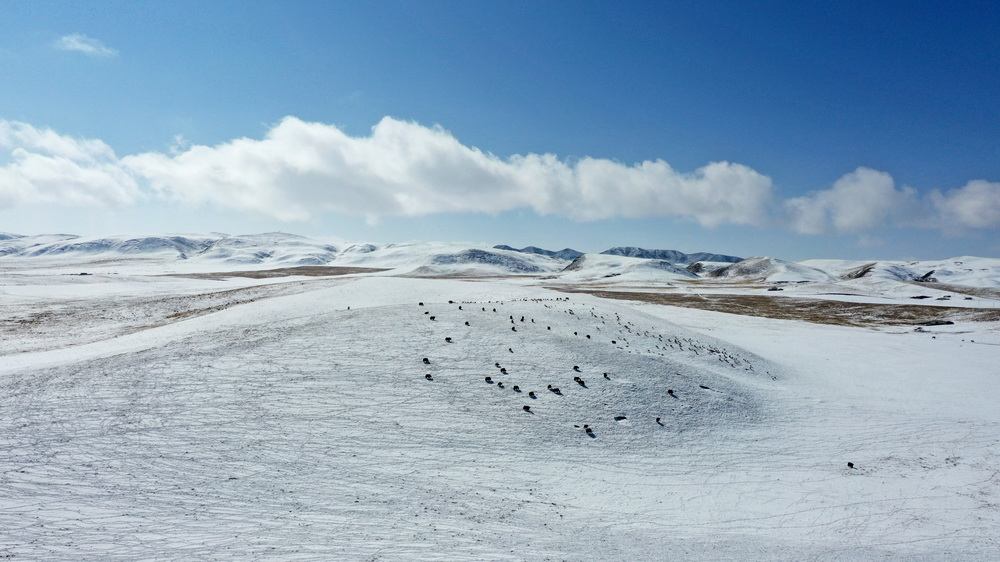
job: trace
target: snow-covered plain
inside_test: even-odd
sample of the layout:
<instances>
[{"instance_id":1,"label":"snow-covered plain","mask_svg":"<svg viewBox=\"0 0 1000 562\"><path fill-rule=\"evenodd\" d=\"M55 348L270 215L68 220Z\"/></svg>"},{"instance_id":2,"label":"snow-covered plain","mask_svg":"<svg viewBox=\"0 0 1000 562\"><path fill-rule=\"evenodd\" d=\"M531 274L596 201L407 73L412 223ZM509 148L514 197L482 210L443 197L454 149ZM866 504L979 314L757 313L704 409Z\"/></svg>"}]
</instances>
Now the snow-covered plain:
<instances>
[{"instance_id":1,"label":"snow-covered plain","mask_svg":"<svg viewBox=\"0 0 1000 562\"><path fill-rule=\"evenodd\" d=\"M997 260L957 259L990 272L964 278L973 300L953 285L923 285L876 275L847 279L840 273L866 265L815 261L801 266L830 273L801 282L787 278L798 268L780 266L783 292L764 292L771 283L687 278L664 266L643 267L635 258L589 255L593 276L546 256L453 245L282 244L270 239L205 243L202 259L153 242L139 254L101 248L0 257L0 557L37 560L184 559L419 560L1000 560L1000 322L990 319L919 328L884 322L852 327L808 319L781 319L603 298L578 291L599 278L602 290L650 291L808 298L946 308L947 301L911 299L916 294L950 295L951 304L986 312L999 305L992 281ZM253 272L310 263L325 252L335 257L328 265L382 267L389 271L287 270L285 275L253 276ZM607 277L619 262L629 274Z\"/></svg>"}]
</instances>

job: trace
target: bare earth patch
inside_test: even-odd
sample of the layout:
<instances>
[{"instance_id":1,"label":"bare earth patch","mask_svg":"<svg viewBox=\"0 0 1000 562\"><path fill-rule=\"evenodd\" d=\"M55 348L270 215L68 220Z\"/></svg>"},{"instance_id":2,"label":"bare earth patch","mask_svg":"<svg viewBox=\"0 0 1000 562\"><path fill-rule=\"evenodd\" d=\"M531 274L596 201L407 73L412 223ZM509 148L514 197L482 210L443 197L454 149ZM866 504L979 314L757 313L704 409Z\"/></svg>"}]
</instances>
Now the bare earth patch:
<instances>
[{"instance_id":1,"label":"bare earth patch","mask_svg":"<svg viewBox=\"0 0 1000 562\"><path fill-rule=\"evenodd\" d=\"M564 292L586 293L603 298L638 301L665 305L686 307L751 316L804 321L822 324L853 326L877 326L914 325L934 321L1000 321L1000 309L861 303L758 295L692 294L638 292L622 292L581 288L571 288L549 287Z\"/></svg>"}]
</instances>

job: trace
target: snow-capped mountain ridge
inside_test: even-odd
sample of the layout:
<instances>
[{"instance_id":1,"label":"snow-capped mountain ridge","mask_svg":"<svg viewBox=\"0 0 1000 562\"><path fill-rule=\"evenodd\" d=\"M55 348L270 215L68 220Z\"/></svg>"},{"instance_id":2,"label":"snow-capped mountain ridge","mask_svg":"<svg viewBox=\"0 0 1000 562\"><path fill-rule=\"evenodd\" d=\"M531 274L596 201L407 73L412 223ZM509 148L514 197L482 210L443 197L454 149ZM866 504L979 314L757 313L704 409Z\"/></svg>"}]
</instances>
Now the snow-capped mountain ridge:
<instances>
[{"instance_id":1,"label":"snow-capped mountain ridge","mask_svg":"<svg viewBox=\"0 0 1000 562\"><path fill-rule=\"evenodd\" d=\"M669 250L647 249L635 247L615 247L601 252L602 254L667 261L671 263L688 265L695 262L720 262L735 263L744 259L739 257L705 252L700 252L688 254L675 250Z\"/></svg>"},{"instance_id":2,"label":"snow-capped mountain ridge","mask_svg":"<svg viewBox=\"0 0 1000 562\"><path fill-rule=\"evenodd\" d=\"M178 267L219 270L237 267L344 266L390 269L396 274L438 275L510 275L545 276L566 282L605 282L609 279L670 283L682 280L704 280L708 282L825 283L932 282L979 287L1000 287L1000 259L965 256L939 260L911 261L871 260L812 260L790 262L774 258L749 258L745 260L722 254L686 254L672 250L648 250L632 247L613 248L598 254L583 254L569 248L555 252L532 246L520 249L503 246L440 242L372 243L339 241L331 243L292 234L277 232L241 235L218 233L196 234L126 234L83 237L69 234L21 235L10 233L0 234L0 260L30 259L47 264L73 266L98 261L141 260L173 269Z\"/></svg>"},{"instance_id":3,"label":"snow-capped mountain ridge","mask_svg":"<svg viewBox=\"0 0 1000 562\"><path fill-rule=\"evenodd\" d=\"M492 248L503 250L524 253L538 254L571 261L574 260L584 253L568 248L558 251L553 251L540 248L533 246L529 246L524 248L518 249L505 245L497 245Z\"/></svg>"}]
</instances>

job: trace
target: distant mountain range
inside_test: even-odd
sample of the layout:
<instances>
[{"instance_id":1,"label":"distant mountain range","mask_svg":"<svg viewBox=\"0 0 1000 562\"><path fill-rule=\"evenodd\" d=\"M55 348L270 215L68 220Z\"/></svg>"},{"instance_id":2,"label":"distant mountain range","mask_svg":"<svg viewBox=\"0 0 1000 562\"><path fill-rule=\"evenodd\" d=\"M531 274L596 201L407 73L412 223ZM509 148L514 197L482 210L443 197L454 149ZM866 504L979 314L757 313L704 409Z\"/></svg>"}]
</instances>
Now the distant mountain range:
<instances>
[{"instance_id":1,"label":"distant mountain range","mask_svg":"<svg viewBox=\"0 0 1000 562\"><path fill-rule=\"evenodd\" d=\"M656 259L675 264L689 264L697 262L715 262L734 263L739 262L744 259L734 256L702 252L688 254L674 250L652 250L635 247L615 247L602 252L602 254L649 259Z\"/></svg>"},{"instance_id":2,"label":"distant mountain range","mask_svg":"<svg viewBox=\"0 0 1000 562\"><path fill-rule=\"evenodd\" d=\"M698 280L720 283L826 283L839 287L830 291L853 291L888 281L924 285L937 283L1000 288L1000 259L964 256L942 260L912 261L865 261L813 259L794 263L768 257L740 258L728 255L703 252L688 254L679 251L621 247L612 248L599 254L585 254L570 248L554 252L533 246L519 248L440 242L415 242L382 244L337 242L332 243L284 233L231 235L221 233L117 235L83 237L67 234L23 235L1 232L0 237L0 265L24 259L45 267L110 267L119 263L162 264L162 268L213 271L246 267L342 266L388 269L404 275L473 277L477 276L530 275L570 283L632 282L645 284L680 283Z\"/></svg>"},{"instance_id":3,"label":"distant mountain range","mask_svg":"<svg viewBox=\"0 0 1000 562\"><path fill-rule=\"evenodd\" d=\"M553 251L531 246L519 249L514 248L506 245L498 245L493 247L496 249L526 253L542 255L570 261L574 260L584 253L568 248L558 251Z\"/></svg>"},{"instance_id":4,"label":"distant mountain range","mask_svg":"<svg viewBox=\"0 0 1000 562\"><path fill-rule=\"evenodd\" d=\"M671 263L687 265L693 263L702 261L711 262L736 263L744 259L734 256L702 252L688 254L674 250L647 249L636 247L614 247L600 253L602 254L645 259L653 259ZM568 248L558 251L553 251L531 246L519 249L504 245L496 245L495 249L542 255L571 261L580 257L584 253Z\"/></svg>"}]
</instances>

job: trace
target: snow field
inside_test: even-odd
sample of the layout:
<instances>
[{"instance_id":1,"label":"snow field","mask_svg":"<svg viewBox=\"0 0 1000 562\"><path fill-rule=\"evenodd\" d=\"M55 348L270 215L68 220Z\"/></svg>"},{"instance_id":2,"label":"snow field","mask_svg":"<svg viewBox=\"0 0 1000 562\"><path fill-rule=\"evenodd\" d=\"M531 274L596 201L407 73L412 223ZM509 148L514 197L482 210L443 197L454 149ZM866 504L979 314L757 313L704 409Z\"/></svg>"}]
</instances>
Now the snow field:
<instances>
[{"instance_id":1,"label":"snow field","mask_svg":"<svg viewBox=\"0 0 1000 562\"><path fill-rule=\"evenodd\" d=\"M605 301L585 295L566 296L516 282L353 277L219 306L200 316L149 315L144 329L74 347L0 355L0 550L0 554L29 559L266 559L438 560L883 559L996 559L998 516L996 461L1000 456L1000 423L988 411L908 405L917 394L886 380L873 385L882 395L854 391L860 380L891 376L891 361L878 361L876 348L887 343L862 331ZM991 359L977 346L975 358L958 361L976 371ZM863 377L845 368L858 361L872 364ZM181 289L172 285L154 298L168 298ZM828 356L841 362L836 369L824 367ZM114 306L99 295L93 306Z\"/></svg>"}]
</instances>

